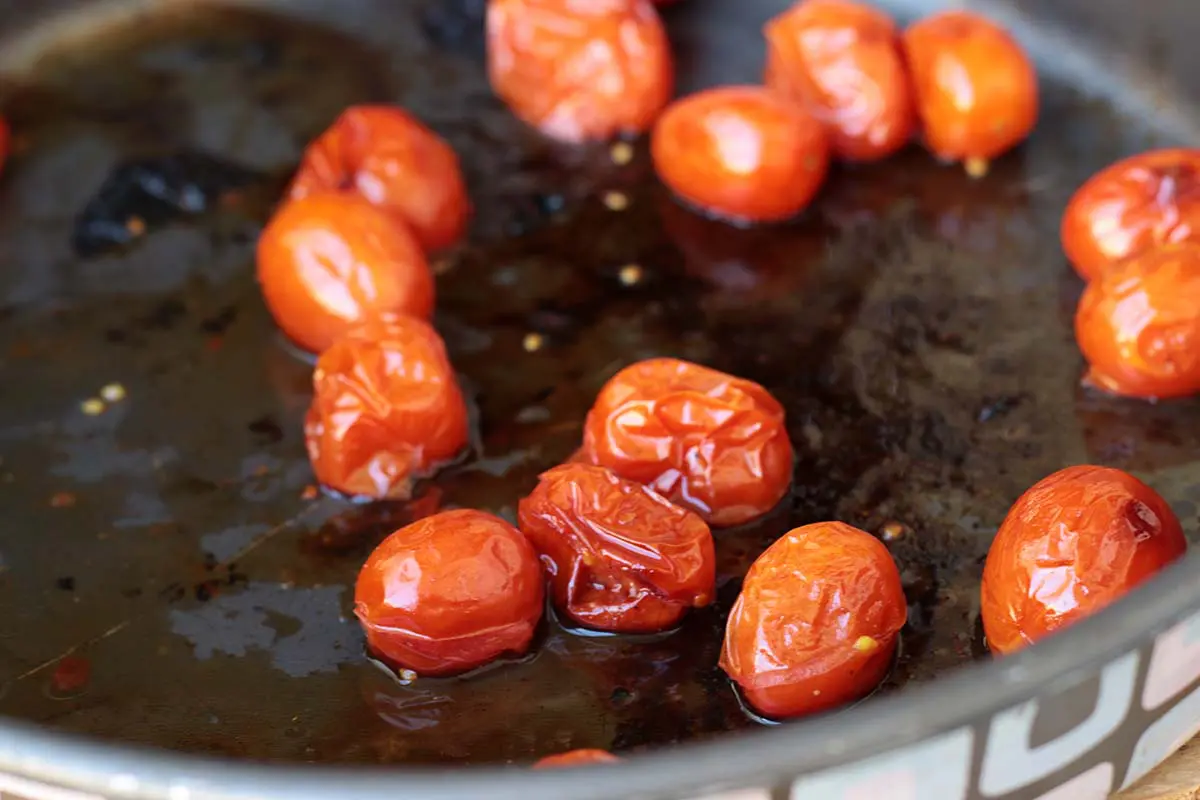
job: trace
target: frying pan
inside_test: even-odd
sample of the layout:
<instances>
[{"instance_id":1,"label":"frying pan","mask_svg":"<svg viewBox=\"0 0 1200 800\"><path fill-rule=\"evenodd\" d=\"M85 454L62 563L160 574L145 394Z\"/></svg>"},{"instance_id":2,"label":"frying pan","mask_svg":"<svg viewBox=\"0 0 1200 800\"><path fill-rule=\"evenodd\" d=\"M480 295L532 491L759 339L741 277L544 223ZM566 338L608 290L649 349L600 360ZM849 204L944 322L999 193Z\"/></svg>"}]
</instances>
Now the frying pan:
<instances>
[{"instance_id":1,"label":"frying pan","mask_svg":"<svg viewBox=\"0 0 1200 800\"><path fill-rule=\"evenodd\" d=\"M1200 491L1200 407L1194 401L1148 405L1085 393L1070 321L1081 286L1060 255L1055 230L1068 194L1107 162L1152 146L1193 142L1200 127L1200 17L1190 0L1029 0L988 6L1037 56L1043 77L1043 118L1033 138L977 182L914 149L877 166L837 169L813 209L790 225L739 231L678 207L654 180L642 142L630 164L615 163L607 146L557 147L524 128L491 96L484 78L481 1L0 2L2 109L17 131L16 152L0 177L0 504L0 796L23 798L443 798L755 800L774 798L1099 798L1139 778L1200 728L1200 583L1191 557L1111 609L1022 654L992 662L980 641L976 593L987 545L1011 502L1036 480L1065 465L1093 461L1132 470L1165 494L1195 539ZM596 389L622 365L653 354L685 357L762 382L785 404L798 458L793 494L758 524L718 533L719 598L668 636L590 638L547 619L534 655L465 679L400 684L366 657L349 602L362 559L390 530L437 508L471 505L508 516L541 471L571 454ZM253 243L306 143L352 102L399 101L435 127L460 152L478 212L468 244L438 260L438 324L478 415L471 456L401 505L353 506L314 491L300 432L312 368L277 336L253 283ZM904 577L911 617L893 673L874 698L833 714L767 729L747 717L715 663L724 619L750 561L788 527L833 517L884 534ZM688 0L666 10L683 90L759 77L762 23L782 0ZM537 773L524 768L538 756L589 745L625 755L620 767ZM887 3L905 21L937 4Z\"/></svg>"}]
</instances>

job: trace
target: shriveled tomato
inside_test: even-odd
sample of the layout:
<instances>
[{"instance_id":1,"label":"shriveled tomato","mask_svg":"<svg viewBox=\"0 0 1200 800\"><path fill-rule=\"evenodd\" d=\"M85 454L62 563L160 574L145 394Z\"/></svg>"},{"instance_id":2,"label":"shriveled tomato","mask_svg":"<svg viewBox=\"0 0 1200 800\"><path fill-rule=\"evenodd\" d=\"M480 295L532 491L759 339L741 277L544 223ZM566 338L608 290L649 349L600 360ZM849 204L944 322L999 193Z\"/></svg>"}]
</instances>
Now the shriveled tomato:
<instances>
[{"instance_id":1,"label":"shriveled tomato","mask_svg":"<svg viewBox=\"0 0 1200 800\"><path fill-rule=\"evenodd\" d=\"M1173 148L1142 153L1113 164L1090 178L1073 196L1062 219L1061 235L1064 251L1079 274L1086 280L1097 278L1114 263L1162 245L1200 241L1200 148Z\"/></svg>"},{"instance_id":2,"label":"shriveled tomato","mask_svg":"<svg viewBox=\"0 0 1200 800\"><path fill-rule=\"evenodd\" d=\"M938 157L947 161L965 161L967 170L975 176L985 173L988 162L1023 142L1035 126L1040 108L1037 77L1033 64L1019 43L999 25L971 11L946 11L926 18L910 26L902 36L926 146Z\"/></svg>"},{"instance_id":3,"label":"shriveled tomato","mask_svg":"<svg viewBox=\"0 0 1200 800\"><path fill-rule=\"evenodd\" d=\"M428 319L434 307L435 284L422 250L410 231L388 212L360 198L344 194L322 194L289 202L279 209L262 233L257 246L257 276L266 305L285 334L303 348L319 353L351 327L382 312L400 312Z\"/></svg>"},{"instance_id":4,"label":"shriveled tomato","mask_svg":"<svg viewBox=\"0 0 1200 800\"><path fill-rule=\"evenodd\" d=\"M543 582L536 552L522 534L500 518L476 510L453 510L430 516L394 532L374 550L359 573L355 593L355 612L364 628L371 651L393 666L424 676L448 675L474 669L505 654L520 655L527 651L543 610Z\"/></svg>"},{"instance_id":5,"label":"shriveled tomato","mask_svg":"<svg viewBox=\"0 0 1200 800\"><path fill-rule=\"evenodd\" d=\"M471 214L471 206L456 154L446 142L411 115L394 106L362 105L347 108L327 131L312 142L306 150L287 194L293 200L319 193L349 191L391 211L409 225L427 252L450 246L462 237Z\"/></svg>"},{"instance_id":6,"label":"shriveled tomato","mask_svg":"<svg viewBox=\"0 0 1200 800\"><path fill-rule=\"evenodd\" d=\"M305 421L306 445L316 476L322 484L348 495L377 499L410 497L413 480L426 475L461 451L468 438L467 409L452 368L439 335L425 321L401 315L384 315L352 329L321 355L313 375L314 397Z\"/></svg>"},{"instance_id":7,"label":"shriveled tomato","mask_svg":"<svg viewBox=\"0 0 1200 800\"><path fill-rule=\"evenodd\" d=\"M1074 466L1062 470L1033 485L1012 507L992 543L985 566L981 590L981 614L989 648L999 654L1014 652L1105 607L1185 554L1186 542L1179 522L1167 503L1150 487L1121 470L1094 466Z\"/></svg>"},{"instance_id":8,"label":"shriveled tomato","mask_svg":"<svg viewBox=\"0 0 1200 800\"><path fill-rule=\"evenodd\" d=\"M889 15L869 5L851 0L803 0L769 22L765 28L768 50L765 83L770 88L798 102L829 128L833 153L844 158L857 161L879 160L898 151L910 141L916 124L915 105L896 27Z\"/></svg>"},{"instance_id":9,"label":"shriveled tomato","mask_svg":"<svg viewBox=\"0 0 1200 800\"><path fill-rule=\"evenodd\" d=\"M534 769L556 768L619 762L619 758L605 750L597 749L579 749L549 756L542 758L533 765Z\"/></svg>"},{"instance_id":10,"label":"shriveled tomato","mask_svg":"<svg viewBox=\"0 0 1200 800\"><path fill-rule=\"evenodd\" d=\"M781 221L794 216L807 206L820 187L828 171L829 143L824 127L804 109L762 87L726 87L704 91L674 102L659 119L652 134L651 147L653 162L660 179L682 200L712 215L736 221L755 222Z\"/></svg>"},{"instance_id":11,"label":"shriveled tomato","mask_svg":"<svg viewBox=\"0 0 1200 800\"><path fill-rule=\"evenodd\" d=\"M647 130L673 93L673 66L668 38L651 1L643 0L489 0L487 11L488 70L492 88L519 118L552 137L569 141L606 139L620 133L635 133Z\"/></svg>"},{"instance_id":12,"label":"shriveled tomato","mask_svg":"<svg viewBox=\"0 0 1200 800\"><path fill-rule=\"evenodd\" d=\"M519 527L539 552L553 589L556 606L573 621L592 629L628 633L646 633L664 630L676 624L690 608L707 605L714 595L715 559L711 530L698 515L675 505L642 484L620 478L605 467L573 463L559 466L544 473L533 493L519 502Z\"/></svg>"},{"instance_id":13,"label":"shriveled tomato","mask_svg":"<svg viewBox=\"0 0 1200 800\"><path fill-rule=\"evenodd\" d=\"M899 572L887 548L870 534L839 522L822 522L794 529L772 544L752 565L728 620L720 665L741 689L748 703L761 714L776 719L796 717L832 708L870 694L888 672L908 610Z\"/></svg>"},{"instance_id":14,"label":"shriveled tomato","mask_svg":"<svg viewBox=\"0 0 1200 800\"><path fill-rule=\"evenodd\" d=\"M1088 286L1081 299L1076 316L1076 337L1081 350L1090 365L1087 381L1114 394L1146 398L1174 398L1200 393L1200 243L1185 243L1147 251L1110 268Z\"/></svg>"}]
</instances>

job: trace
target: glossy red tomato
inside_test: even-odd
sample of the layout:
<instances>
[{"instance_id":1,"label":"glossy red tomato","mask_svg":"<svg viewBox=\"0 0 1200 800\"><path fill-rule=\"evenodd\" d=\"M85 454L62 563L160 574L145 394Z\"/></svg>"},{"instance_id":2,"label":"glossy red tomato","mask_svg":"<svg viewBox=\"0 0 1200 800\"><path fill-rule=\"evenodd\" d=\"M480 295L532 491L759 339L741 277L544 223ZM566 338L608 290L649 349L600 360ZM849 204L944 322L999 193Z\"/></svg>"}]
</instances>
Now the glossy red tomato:
<instances>
[{"instance_id":1,"label":"glossy red tomato","mask_svg":"<svg viewBox=\"0 0 1200 800\"><path fill-rule=\"evenodd\" d=\"M257 246L257 276L266 305L285 334L304 349L319 353L351 327L382 312L399 312L427 318L432 314L435 288L433 278L421 249L411 232L388 212L349 194L324 194L289 202L281 207L262 233Z\"/></svg>"},{"instance_id":2,"label":"glossy red tomato","mask_svg":"<svg viewBox=\"0 0 1200 800\"><path fill-rule=\"evenodd\" d=\"M293 200L319 193L349 191L391 211L409 225L427 252L450 246L462 237L471 214L471 206L456 154L446 142L411 115L394 106L361 105L347 108L328 130L309 144L287 194Z\"/></svg>"},{"instance_id":3,"label":"glossy red tomato","mask_svg":"<svg viewBox=\"0 0 1200 800\"><path fill-rule=\"evenodd\" d=\"M1166 503L1154 490L1121 470L1091 466L1075 466L1060 471L1035 484L1012 507L991 545L983 574L981 615L990 650L1009 654L1106 606L1183 555L1187 547L1179 521Z\"/></svg>"},{"instance_id":4,"label":"glossy red tomato","mask_svg":"<svg viewBox=\"0 0 1200 800\"><path fill-rule=\"evenodd\" d=\"M784 719L831 709L869 694L885 678L893 659L899 633L906 621L907 605L898 569L886 547L870 534L839 522L822 522L794 529L772 544L750 567L728 621L720 665L741 689L750 706L769 718Z\"/></svg>"},{"instance_id":5,"label":"glossy red tomato","mask_svg":"<svg viewBox=\"0 0 1200 800\"><path fill-rule=\"evenodd\" d=\"M1200 243L1186 243L1147 251L1112 267L1085 289L1076 314L1076 337L1081 350L1090 365L1087 381L1101 389L1115 394L1154 399L1181 397L1200 393Z\"/></svg>"},{"instance_id":6,"label":"glossy red tomato","mask_svg":"<svg viewBox=\"0 0 1200 800\"><path fill-rule=\"evenodd\" d=\"M646 131L673 93L673 66L668 38L651 1L644 0L490 0L487 10L488 71L493 88L519 118L550 136L567 141L606 139L618 134Z\"/></svg>"},{"instance_id":7,"label":"glossy red tomato","mask_svg":"<svg viewBox=\"0 0 1200 800\"><path fill-rule=\"evenodd\" d=\"M878 160L898 151L910 141L916 125L915 104L895 25L888 14L869 5L851 0L803 0L769 22L764 30L769 48L764 84L783 95L800 103L829 128L833 153L856 162Z\"/></svg>"},{"instance_id":8,"label":"glossy red tomato","mask_svg":"<svg viewBox=\"0 0 1200 800\"><path fill-rule=\"evenodd\" d=\"M1173 148L1142 153L1113 164L1089 179L1071 198L1062 220L1061 235L1064 251L1079 274L1086 280L1097 278L1114 263L1162 245L1200 241L1200 148Z\"/></svg>"},{"instance_id":9,"label":"glossy red tomato","mask_svg":"<svg viewBox=\"0 0 1200 800\"><path fill-rule=\"evenodd\" d=\"M676 506L642 484L623 479L603 467L581 464L566 464L545 472L533 493L519 502L519 526L540 554L553 589L556 606L577 624L599 630L627 633L646 633L664 630L676 624L690 608L708 605L715 591L715 560L713 540L707 524L694 513Z\"/></svg>"},{"instance_id":10,"label":"glossy red tomato","mask_svg":"<svg viewBox=\"0 0 1200 800\"><path fill-rule=\"evenodd\" d=\"M372 652L393 666L424 676L448 675L474 669L505 654L523 654L527 650L543 610L543 581L535 550L518 530L497 517L476 510L454 510L433 515L394 532L374 550L359 573L355 594L355 612L362 623Z\"/></svg>"},{"instance_id":11,"label":"glossy red tomato","mask_svg":"<svg viewBox=\"0 0 1200 800\"><path fill-rule=\"evenodd\" d=\"M769 511L784 497L791 482L794 453L784 424L784 409L761 385L675 358L657 358L636 363L618 372L601 390L585 422L582 459L609 468L622 477L645 484L673 502L693 510L712 525L726 526L744 523Z\"/></svg>"},{"instance_id":12,"label":"glossy red tomato","mask_svg":"<svg viewBox=\"0 0 1200 800\"><path fill-rule=\"evenodd\" d=\"M605 750L595 749L579 749L544 757L533 765L533 769L555 768L619 762L619 758Z\"/></svg>"},{"instance_id":13,"label":"glossy red tomato","mask_svg":"<svg viewBox=\"0 0 1200 800\"><path fill-rule=\"evenodd\" d=\"M413 480L429 474L461 451L468 438L467 409L440 337L426 322L407 316L387 315L355 327L320 356L313 375L314 397L305 421L306 445L316 476L321 483L347 495L377 499L410 497Z\"/></svg>"},{"instance_id":14,"label":"glossy red tomato","mask_svg":"<svg viewBox=\"0 0 1200 800\"><path fill-rule=\"evenodd\" d=\"M674 102L660 117L653 131L650 150L659 178L682 200L717 217L746 222L771 222L792 218L807 206L826 178L829 159L829 142L824 127L804 109L762 87L727 87L704 91Z\"/></svg>"},{"instance_id":15,"label":"glossy red tomato","mask_svg":"<svg viewBox=\"0 0 1200 800\"><path fill-rule=\"evenodd\" d=\"M903 40L926 145L936 156L947 161L965 161L968 171L976 175L986 172L987 163L1027 139L1038 119L1038 82L1034 66L1020 44L999 25L971 11L948 11L929 16L906 29Z\"/></svg>"}]
</instances>

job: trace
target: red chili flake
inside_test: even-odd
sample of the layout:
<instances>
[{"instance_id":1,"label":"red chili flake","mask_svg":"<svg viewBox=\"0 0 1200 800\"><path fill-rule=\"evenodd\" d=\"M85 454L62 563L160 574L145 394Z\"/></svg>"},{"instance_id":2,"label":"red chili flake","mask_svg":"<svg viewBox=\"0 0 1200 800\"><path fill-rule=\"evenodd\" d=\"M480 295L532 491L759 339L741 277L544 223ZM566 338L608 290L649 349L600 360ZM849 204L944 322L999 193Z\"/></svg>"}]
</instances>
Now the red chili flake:
<instances>
[{"instance_id":1,"label":"red chili flake","mask_svg":"<svg viewBox=\"0 0 1200 800\"><path fill-rule=\"evenodd\" d=\"M223 338L218 336L208 337L205 343L205 348L211 352L217 352L223 347Z\"/></svg>"},{"instance_id":2,"label":"red chili flake","mask_svg":"<svg viewBox=\"0 0 1200 800\"><path fill-rule=\"evenodd\" d=\"M52 692L57 695L70 695L77 694L83 691L90 679L91 665L87 659L79 656L68 655L60 660L56 666L52 675L50 683Z\"/></svg>"},{"instance_id":3,"label":"red chili flake","mask_svg":"<svg viewBox=\"0 0 1200 800\"><path fill-rule=\"evenodd\" d=\"M50 501L50 506L56 508L67 508L72 507L76 504L77 500L76 496L70 492L60 491L51 496Z\"/></svg>"},{"instance_id":4,"label":"red chili flake","mask_svg":"<svg viewBox=\"0 0 1200 800\"><path fill-rule=\"evenodd\" d=\"M301 494L301 499L307 501L315 499L318 495L319 492L317 487L311 484L304 487Z\"/></svg>"}]
</instances>

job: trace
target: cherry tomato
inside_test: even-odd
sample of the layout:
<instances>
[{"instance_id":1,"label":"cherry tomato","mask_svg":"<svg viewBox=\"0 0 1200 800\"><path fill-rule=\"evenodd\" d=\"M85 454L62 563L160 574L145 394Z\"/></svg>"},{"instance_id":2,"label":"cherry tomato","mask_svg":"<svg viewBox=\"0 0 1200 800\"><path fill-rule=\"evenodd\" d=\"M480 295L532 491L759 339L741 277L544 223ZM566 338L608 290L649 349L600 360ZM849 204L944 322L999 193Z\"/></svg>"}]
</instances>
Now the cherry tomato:
<instances>
[{"instance_id":1,"label":"cherry tomato","mask_svg":"<svg viewBox=\"0 0 1200 800\"><path fill-rule=\"evenodd\" d=\"M974 13L965 11L946 11L926 18L910 26L902 36L926 143L936 156L947 161L965 161L969 173L979 176L986 171L988 160L998 157L1026 139L1036 124L1038 113L1038 87L1036 71L1020 44L998 25Z\"/></svg>"},{"instance_id":2,"label":"cherry tomato","mask_svg":"<svg viewBox=\"0 0 1200 800\"><path fill-rule=\"evenodd\" d=\"M1090 365L1087 381L1114 394L1154 399L1181 397L1200 393L1200 243L1186 243L1148 251L1112 267L1085 289L1076 314L1076 336L1081 350Z\"/></svg>"},{"instance_id":3,"label":"cherry tomato","mask_svg":"<svg viewBox=\"0 0 1200 800\"><path fill-rule=\"evenodd\" d=\"M839 522L822 522L794 529L772 544L750 567L728 621L719 665L740 687L749 705L765 716L782 720L832 708L868 695L887 676L897 645L897 636L906 622L907 605L898 569L886 547L870 534Z\"/></svg>"},{"instance_id":4,"label":"cherry tomato","mask_svg":"<svg viewBox=\"0 0 1200 800\"><path fill-rule=\"evenodd\" d=\"M467 409L440 337L428 324L416 318L388 314L352 329L321 355L313 375L314 397L305 420L306 445L319 482L347 495L377 499L410 497L414 480L428 474L462 450L468 438Z\"/></svg>"},{"instance_id":5,"label":"cherry tomato","mask_svg":"<svg viewBox=\"0 0 1200 800\"><path fill-rule=\"evenodd\" d=\"M1101 609L1182 556L1187 546L1179 521L1163 498L1136 478L1119 470L1093 466L1071 466L1036 483L1012 507L992 543L985 566L981 590L981 615L990 650L1002 654L1014 652Z\"/></svg>"},{"instance_id":6,"label":"cherry tomato","mask_svg":"<svg viewBox=\"0 0 1200 800\"><path fill-rule=\"evenodd\" d=\"M533 765L533 769L555 768L619 762L619 758L605 750L595 749L579 749L549 756L542 758Z\"/></svg>"},{"instance_id":7,"label":"cherry tomato","mask_svg":"<svg viewBox=\"0 0 1200 800\"><path fill-rule=\"evenodd\" d=\"M829 128L833 153L853 161L879 160L903 148L911 138L916 124L915 105L894 22L885 12L852 0L804 0L770 21L764 29L769 49L764 83L773 90L800 103Z\"/></svg>"},{"instance_id":8,"label":"cherry tomato","mask_svg":"<svg viewBox=\"0 0 1200 800\"><path fill-rule=\"evenodd\" d=\"M761 87L727 87L704 91L674 102L659 119L652 134L651 149L654 165L661 180L682 200L715 216L738 221L755 222L781 221L796 215L808 205L827 175L829 156L828 137L821 123L799 106Z\"/></svg>"},{"instance_id":9,"label":"cherry tomato","mask_svg":"<svg viewBox=\"0 0 1200 800\"><path fill-rule=\"evenodd\" d=\"M1079 274L1086 280L1097 278L1112 264L1160 245L1200 241L1200 149L1175 148L1142 153L1113 164L1089 179L1075 194L1068 205L1062 221L1061 235L1064 251Z\"/></svg>"},{"instance_id":10,"label":"cherry tomato","mask_svg":"<svg viewBox=\"0 0 1200 800\"><path fill-rule=\"evenodd\" d=\"M668 38L652 3L646 0L490 0L487 10L488 72L493 89L518 117L553 138L570 141L606 139L620 133L637 133L647 130L673 93L673 66Z\"/></svg>"},{"instance_id":11,"label":"cherry tomato","mask_svg":"<svg viewBox=\"0 0 1200 800\"><path fill-rule=\"evenodd\" d=\"M461 239L472 211L456 153L439 136L399 108L379 105L363 105L347 108L329 129L308 146L287 194L296 200L317 193L351 191L393 212L410 227L427 252L447 247Z\"/></svg>"},{"instance_id":12,"label":"cherry tomato","mask_svg":"<svg viewBox=\"0 0 1200 800\"><path fill-rule=\"evenodd\" d=\"M518 530L497 517L475 510L453 510L427 517L394 532L373 551L359 574L355 592L355 612L364 627L371 651L393 666L424 676L448 675L474 669L507 653L518 655L526 653L543 610L543 581L535 550Z\"/></svg>"},{"instance_id":13,"label":"cherry tomato","mask_svg":"<svg viewBox=\"0 0 1200 800\"><path fill-rule=\"evenodd\" d=\"M694 510L710 524L720 526L738 525L766 513L782 499L791 483L793 450L784 424L784 409L761 385L681 360L661 358L638 362L620 371L603 387L585 421L582 459L608 468L624 478L645 484L675 503Z\"/></svg>"},{"instance_id":14,"label":"cherry tomato","mask_svg":"<svg viewBox=\"0 0 1200 800\"><path fill-rule=\"evenodd\" d=\"M707 605L713 598L715 578L714 544L708 527L697 514L674 505L644 485L623 479L603 467L581 464L566 464L545 472L532 494L519 502L519 527L540 553L554 592L556 606L575 622L592 629L628 633L650 633L670 628L682 618L689 608Z\"/></svg>"}]
</instances>

